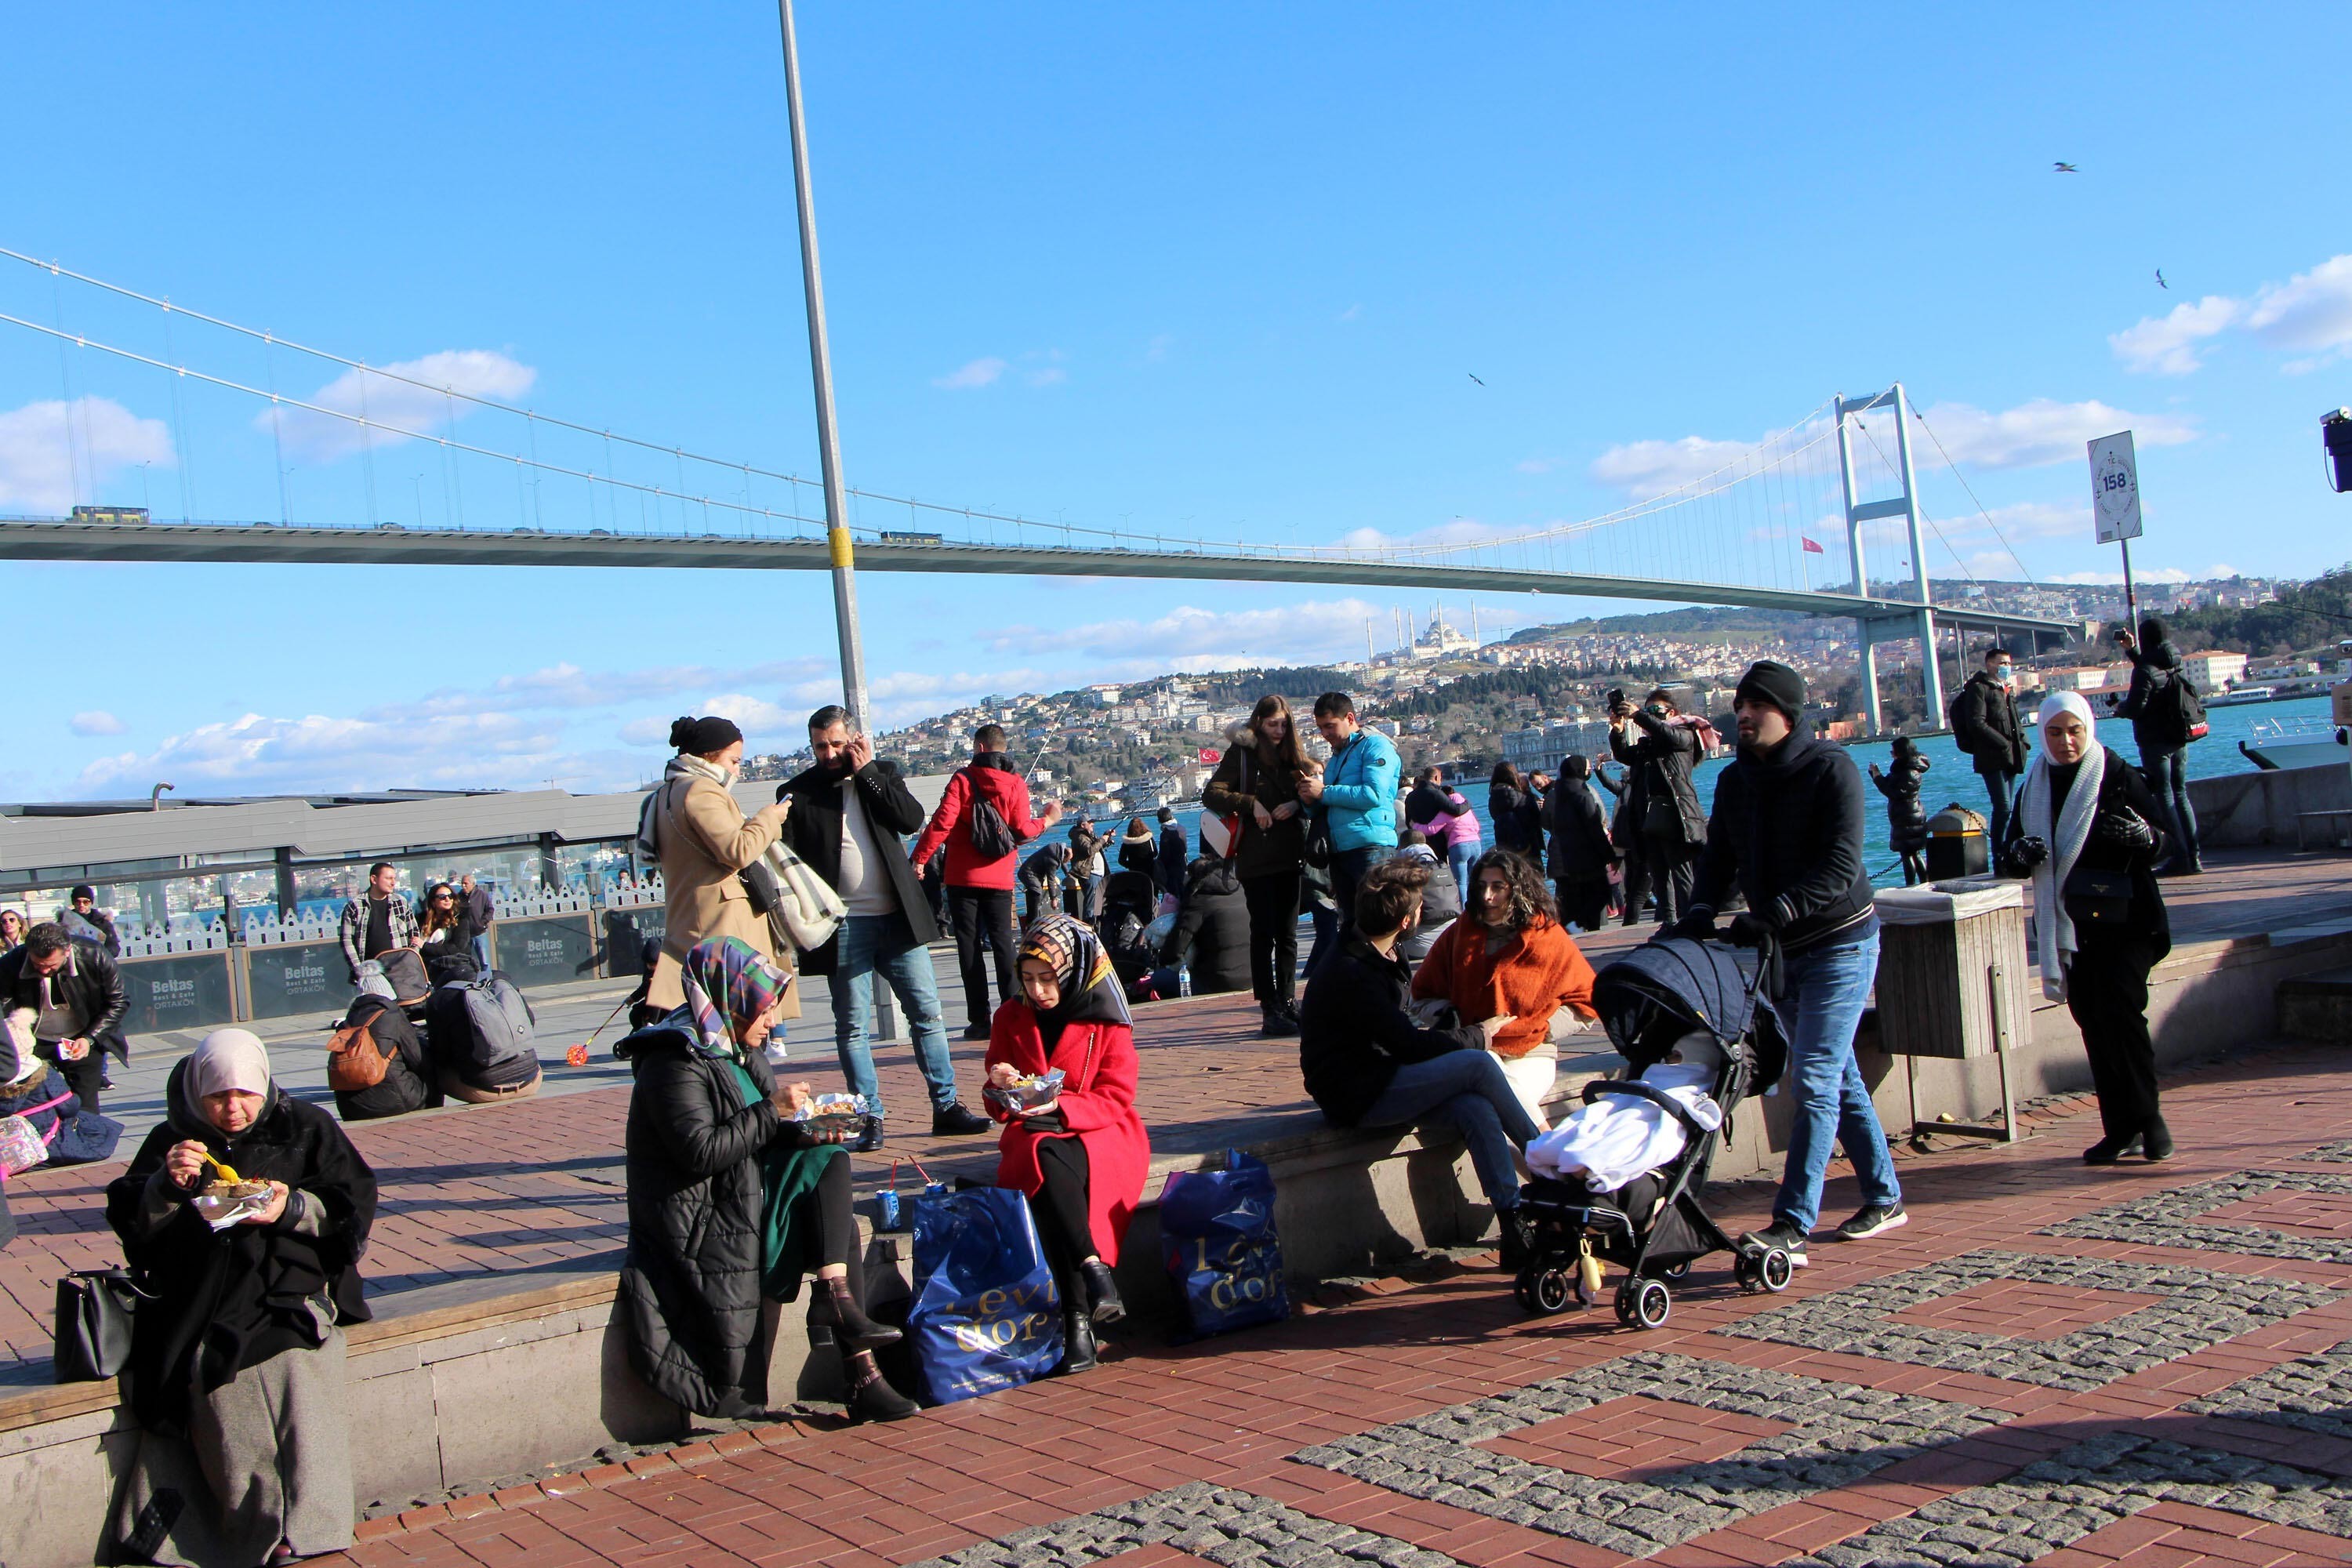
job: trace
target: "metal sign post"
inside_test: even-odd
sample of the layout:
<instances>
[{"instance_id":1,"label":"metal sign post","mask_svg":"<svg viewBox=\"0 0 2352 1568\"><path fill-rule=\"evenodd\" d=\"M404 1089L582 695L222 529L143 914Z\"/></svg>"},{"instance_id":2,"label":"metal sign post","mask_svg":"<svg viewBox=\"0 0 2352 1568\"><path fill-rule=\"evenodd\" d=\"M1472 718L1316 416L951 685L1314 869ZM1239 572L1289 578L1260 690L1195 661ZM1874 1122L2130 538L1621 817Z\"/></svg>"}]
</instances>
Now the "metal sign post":
<instances>
[{"instance_id":1,"label":"metal sign post","mask_svg":"<svg viewBox=\"0 0 2352 1568\"><path fill-rule=\"evenodd\" d=\"M2140 491L2137 477L2135 444L2131 432L2124 431L2087 442L2094 496L2094 510L2097 542L2115 542L2120 546L2126 603L2126 626L2136 633L2138 620L2128 543L2142 533Z\"/></svg>"}]
</instances>

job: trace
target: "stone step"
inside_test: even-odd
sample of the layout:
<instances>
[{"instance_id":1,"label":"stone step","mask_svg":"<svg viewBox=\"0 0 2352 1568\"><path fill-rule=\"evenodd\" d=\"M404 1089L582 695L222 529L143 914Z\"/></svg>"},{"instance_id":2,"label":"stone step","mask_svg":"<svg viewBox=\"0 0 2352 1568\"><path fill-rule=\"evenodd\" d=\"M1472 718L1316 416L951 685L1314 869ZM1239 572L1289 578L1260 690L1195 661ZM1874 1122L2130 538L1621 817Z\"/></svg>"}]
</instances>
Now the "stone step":
<instances>
[{"instance_id":1,"label":"stone step","mask_svg":"<svg viewBox=\"0 0 2352 1568\"><path fill-rule=\"evenodd\" d=\"M2290 1037L2325 1043L2352 1043L2352 967L2289 978L2276 987L2276 1003L2281 1031Z\"/></svg>"}]
</instances>

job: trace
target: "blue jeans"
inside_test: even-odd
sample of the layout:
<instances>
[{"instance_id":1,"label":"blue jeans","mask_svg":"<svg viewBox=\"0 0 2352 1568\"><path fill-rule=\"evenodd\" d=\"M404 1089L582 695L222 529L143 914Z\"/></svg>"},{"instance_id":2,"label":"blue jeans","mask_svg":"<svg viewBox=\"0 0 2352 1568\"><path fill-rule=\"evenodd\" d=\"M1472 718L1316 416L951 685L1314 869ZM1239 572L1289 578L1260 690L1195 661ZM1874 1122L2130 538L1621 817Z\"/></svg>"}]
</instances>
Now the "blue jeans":
<instances>
[{"instance_id":1,"label":"blue jeans","mask_svg":"<svg viewBox=\"0 0 2352 1568\"><path fill-rule=\"evenodd\" d=\"M1773 1206L1773 1218L1806 1235L1818 1218L1824 1176L1833 1142L1842 1144L1855 1168L1864 1205L1887 1205L1900 1202L1900 1188L1884 1132L1855 1059L1853 1041L1862 1011L1874 985L1880 940L1874 932L1863 942L1809 950L1786 957L1780 1006L1790 1037L1787 1079L1795 1102L1783 1179Z\"/></svg>"},{"instance_id":2,"label":"blue jeans","mask_svg":"<svg viewBox=\"0 0 2352 1568\"><path fill-rule=\"evenodd\" d=\"M489 938L487 932L477 932L471 939L473 952L478 967L486 973L490 969Z\"/></svg>"},{"instance_id":3,"label":"blue jeans","mask_svg":"<svg viewBox=\"0 0 2352 1568\"><path fill-rule=\"evenodd\" d=\"M957 1104L958 1096L929 948L915 942L909 922L901 911L884 916L848 916L841 922L830 989L840 1064L852 1091L866 1096L878 1113L883 1104L869 1046L872 976L880 973L904 1009L914 1041L916 1059L936 1112Z\"/></svg>"},{"instance_id":4,"label":"blue jeans","mask_svg":"<svg viewBox=\"0 0 2352 1568\"><path fill-rule=\"evenodd\" d=\"M2003 770L1979 774L1987 788L1990 802L1989 853L1997 861L2006 840L2016 780Z\"/></svg>"},{"instance_id":5,"label":"blue jeans","mask_svg":"<svg viewBox=\"0 0 2352 1568\"><path fill-rule=\"evenodd\" d=\"M1495 1208L1507 1209L1517 1206L1520 1185L1512 1154L1541 1133L1511 1088L1499 1062L1484 1049L1456 1049L1433 1058L1401 1065L1386 1089L1362 1117L1360 1125L1369 1128L1410 1124L1424 1121L1442 1121L1456 1127L1465 1136L1482 1188Z\"/></svg>"},{"instance_id":6,"label":"blue jeans","mask_svg":"<svg viewBox=\"0 0 2352 1568\"><path fill-rule=\"evenodd\" d=\"M1471 905L1470 876L1472 865L1483 851L1483 842L1474 840L1467 842L1455 842L1448 849L1448 861L1463 907L1467 910Z\"/></svg>"},{"instance_id":7,"label":"blue jeans","mask_svg":"<svg viewBox=\"0 0 2352 1568\"><path fill-rule=\"evenodd\" d=\"M2183 748L2144 743L2140 746L2143 775L2157 803L2169 819L2156 825L2169 836L2165 853L2169 860L2186 865L2199 857L2197 819L2187 790Z\"/></svg>"}]
</instances>

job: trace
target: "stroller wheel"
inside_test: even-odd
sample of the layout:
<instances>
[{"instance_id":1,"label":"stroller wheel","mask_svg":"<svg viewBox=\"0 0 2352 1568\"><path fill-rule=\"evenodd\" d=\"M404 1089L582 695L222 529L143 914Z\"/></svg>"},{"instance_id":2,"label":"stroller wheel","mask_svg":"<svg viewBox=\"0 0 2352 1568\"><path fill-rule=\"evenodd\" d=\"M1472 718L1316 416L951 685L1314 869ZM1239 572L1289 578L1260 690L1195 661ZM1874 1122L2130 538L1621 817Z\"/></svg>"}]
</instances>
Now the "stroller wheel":
<instances>
[{"instance_id":1,"label":"stroller wheel","mask_svg":"<svg viewBox=\"0 0 2352 1568\"><path fill-rule=\"evenodd\" d=\"M1615 1313L1621 1324L1627 1327L1633 1327L1637 1321L1635 1316L1633 1298L1634 1282L1629 1281L1627 1285L1621 1287L1615 1294L1613 1303Z\"/></svg>"},{"instance_id":2,"label":"stroller wheel","mask_svg":"<svg viewBox=\"0 0 2352 1568\"><path fill-rule=\"evenodd\" d=\"M1793 1273L1789 1254L1781 1247L1774 1247L1767 1249L1757 1266L1757 1271L1763 1289L1771 1293L1780 1293L1788 1288Z\"/></svg>"},{"instance_id":3,"label":"stroller wheel","mask_svg":"<svg viewBox=\"0 0 2352 1568\"><path fill-rule=\"evenodd\" d=\"M1632 1310L1633 1320L1643 1329L1654 1329L1663 1326L1671 1315L1671 1296L1665 1285L1655 1279L1641 1280L1633 1294Z\"/></svg>"},{"instance_id":4,"label":"stroller wheel","mask_svg":"<svg viewBox=\"0 0 2352 1568\"><path fill-rule=\"evenodd\" d=\"M1544 1315L1556 1315L1567 1310L1572 1300L1572 1282L1569 1271L1557 1268L1531 1269L1522 1277L1522 1303L1531 1311Z\"/></svg>"},{"instance_id":5,"label":"stroller wheel","mask_svg":"<svg viewBox=\"0 0 2352 1568\"><path fill-rule=\"evenodd\" d=\"M1735 1282L1743 1293L1749 1294L1759 1293L1763 1289L1757 1266L1745 1257L1734 1257L1734 1273Z\"/></svg>"}]
</instances>

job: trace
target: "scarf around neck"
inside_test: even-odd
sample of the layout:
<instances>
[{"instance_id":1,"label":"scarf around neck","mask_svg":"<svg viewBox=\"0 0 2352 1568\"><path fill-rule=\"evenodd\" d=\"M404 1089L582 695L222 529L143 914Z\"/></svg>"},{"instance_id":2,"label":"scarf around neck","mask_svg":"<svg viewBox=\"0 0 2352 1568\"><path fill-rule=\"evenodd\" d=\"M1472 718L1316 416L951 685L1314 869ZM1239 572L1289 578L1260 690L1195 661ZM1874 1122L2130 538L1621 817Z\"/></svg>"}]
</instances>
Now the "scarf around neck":
<instances>
[{"instance_id":1,"label":"scarf around neck","mask_svg":"<svg viewBox=\"0 0 2352 1568\"><path fill-rule=\"evenodd\" d=\"M682 985L693 1030L706 1053L737 1062L745 1060L740 1034L777 1004L793 982L793 975L740 937L706 939L690 952L682 967Z\"/></svg>"},{"instance_id":2,"label":"scarf around neck","mask_svg":"<svg viewBox=\"0 0 2352 1568\"><path fill-rule=\"evenodd\" d=\"M673 757L665 767L664 780L679 777L697 777L717 784L723 789L730 787L731 781L730 770L709 762L703 758L688 753L681 753Z\"/></svg>"},{"instance_id":3,"label":"scarf around neck","mask_svg":"<svg viewBox=\"0 0 2352 1568\"><path fill-rule=\"evenodd\" d=\"M2077 952L2076 932L2064 909L2062 891L2087 841L2095 814L2105 766L2105 750L2093 737L2076 768L2075 775L2053 821L2051 767L2046 750L2035 752L2023 783L2020 810L2022 833L2042 838L2050 853L2032 874L2037 958L2047 999L2064 1001L2067 988L2063 955Z\"/></svg>"}]
</instances>

